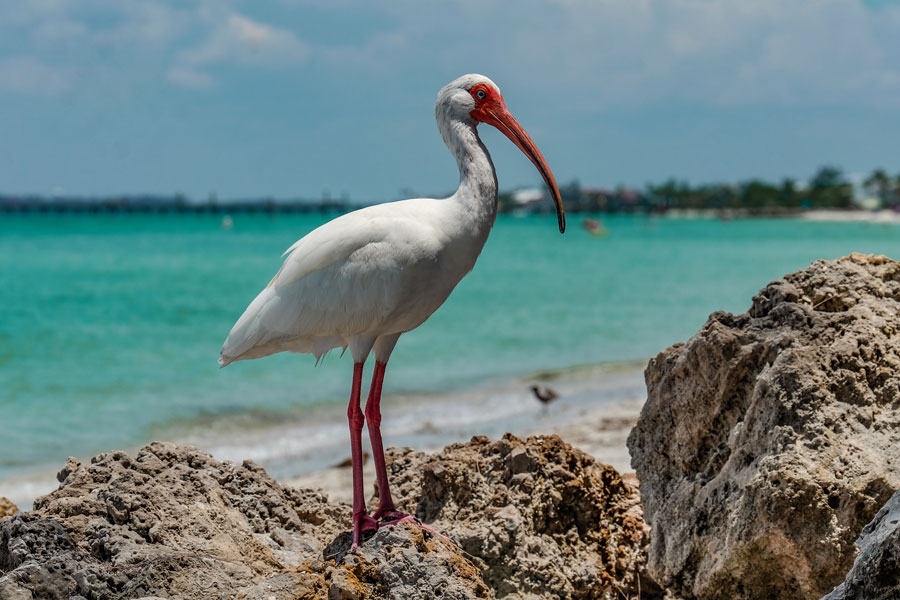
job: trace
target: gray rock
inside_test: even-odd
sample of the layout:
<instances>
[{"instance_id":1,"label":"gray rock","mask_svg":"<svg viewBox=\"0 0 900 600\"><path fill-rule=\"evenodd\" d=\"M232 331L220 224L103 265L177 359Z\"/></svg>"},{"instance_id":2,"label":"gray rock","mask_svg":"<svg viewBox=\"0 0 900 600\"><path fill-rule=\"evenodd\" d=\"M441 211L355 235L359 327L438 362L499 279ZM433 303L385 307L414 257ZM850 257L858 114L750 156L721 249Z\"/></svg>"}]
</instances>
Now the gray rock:
<instances>
[{"instance_id":1,"label":"gray rock","mask_svg":"<svg viewBox=\"0 0 900 600\"><path fill-rule=\"evenodd\" d=\"M646 540L637 490L611 467L595 462L593 458L563 442L558 436L537 436L522 440L508 434L495 443L479 435L466 444L453 444L434 455L403 448L389 449L388 466L398 507L426 522L457 542L467 554L482 563L485 580L497 598L598 599L636 598L640 589L645 599L660 591L650 580L641 578Z\"/></svg>"},{"instance_id":2,"label":"gray rock","mask_svg":"<svg viewBox=\"0 0 900 600\"><path fill-rule=\"evenodd\" d=\"M35 501L34 510L0 520L0 599L5 600L70 600L78 597L107 600L160 597L183 600L404 599L547 598L597 599L635 597L639 581L646 537L635 488L612 470L554 437L519 440L510 436L493 444L485 438L451 446L437 456L392 449L391 472L401 504L461 541L462 548L409 522L381 529L357 549L349 552L350 506L330 503L320 493L281 486L250 460L239 466L220 462L196 448L156 442L144 448L133 458L122 452L104 453L85 465L71 458L60 472L60 489Z\"/></svg>"},{"instance_id":3,"label":"gray rock","mask_svg":"<svg viewBox=\"0 0 900 600\"><path fill-rule=\"evenodd\" d=\"M702 329L685 344L676 344L652 359L645 373L649 398L627 443L639 479L645 518L652 528L648 559L650 574L678 595L701 598L819 598L840 582L856 557L853 541L900 484L900 264L884 257L856 254L833 261L815 261L810 267L767 285L755 299L747 314L714 313Z\"/></svg>"},{"instance_id":4,"label":"gray rock","mask_svg":"<svg viewBox=\"0 0 900 600\"><path fill-rule=\"evenodd\" d=\"M859 550L859 554L843 583L822 600L894 600L900 597L900 492L896 492L891 498L879 511L873 521L866 525L856 543Z\"/></svg>"},{"instance_id":5,"label":"gray rock","mask_svg":"<svg viewBox=\"0 0 900 600\"><path fill-rule=\"evenodd\" d=\"M382 530L359 554L351 553L339 564L320 560L325 545L350 525L349 506L328 504L325 497L315 492L281 486L250 460L240 466L215 461L208 453L189 447L156 442L142 449L134 459L121 451L96 456L88 466L70 460L60 474L60 489L36 500L34 510L0 520L0 598L64 600L80 596L94 600L114 600L151 597L185 600L325 598L334 581L344 579L365 598L378 597L372 591L410 584L398 572L408 568L410 577L444 586L451 598L485 598L486 588L477 569L453 546L423 541L421 531ZM361 570L357 564L365 559L370 566Z\"/></svg>"},{"instance_id":6,"label":"gray rock","mask_svg":"<svg viewBox=\"0 0 900 600\"><path fill-rule=\"evenodd\" d=\"M354 552L347 554L330 574L329 598L351 599L364 598L381 598L393 600L409 600L440 598L447 600L465 600L491 597L490 591L481 578L481 572L473 563L463 556L455 545L431 534L411 522L381 529Z\"/></svg>"}]
</instances>

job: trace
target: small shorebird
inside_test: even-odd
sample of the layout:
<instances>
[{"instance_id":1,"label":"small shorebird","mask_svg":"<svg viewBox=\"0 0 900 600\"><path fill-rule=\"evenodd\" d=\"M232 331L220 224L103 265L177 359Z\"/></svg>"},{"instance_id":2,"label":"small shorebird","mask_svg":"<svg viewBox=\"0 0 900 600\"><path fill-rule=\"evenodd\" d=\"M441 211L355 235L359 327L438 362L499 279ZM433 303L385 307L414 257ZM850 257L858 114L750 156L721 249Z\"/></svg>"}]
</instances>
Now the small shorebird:
<instances>
[{"instance_id":1,"label":"small shorebird","mask_svg":"<svg viewBox=\"0 0 900 600\"><path fill-rule=\"evenodd\" d=\"M353 547L357 546L365 533L412 518L396 510L389 488L380 429L380 399L386 364L400 335L419 326L443 303L460 280L472 269L493 225L497 210L497 182L493 163L478 134L477 125L482 122L496 127L527 155L545 180L556 206L560 233L565 230L565 217L558 186L539 149L508 110L497 86L486 76L471 74L458 78L440 90L435 108L439 132L458 163L460 182L456 193L445 199L414 199L371 206L339 217L303 237L286 251L287 259L267 286L251 303L229 333L221 351L219 365L285 351L314 354L317 361L332 348L350 348L354 363L349 415L353 477ZM379 506L372 516L367 515L362 476L361 430L367 421L379 491ZM376 363L364 414L359 408L364 362L374 349Z\"/></svg>"},{"instance_id":2,"label":"small shorebird","mask_svg":"<svg viewBox=\"0 0 900 600\"><path fill-rule=\"evenodd\" d=\"M540 385L532 385L530 388L536 397L542 404L547 405L554 401L559 397L557 392L548 387Z\"/></svg>"}]
</instances>

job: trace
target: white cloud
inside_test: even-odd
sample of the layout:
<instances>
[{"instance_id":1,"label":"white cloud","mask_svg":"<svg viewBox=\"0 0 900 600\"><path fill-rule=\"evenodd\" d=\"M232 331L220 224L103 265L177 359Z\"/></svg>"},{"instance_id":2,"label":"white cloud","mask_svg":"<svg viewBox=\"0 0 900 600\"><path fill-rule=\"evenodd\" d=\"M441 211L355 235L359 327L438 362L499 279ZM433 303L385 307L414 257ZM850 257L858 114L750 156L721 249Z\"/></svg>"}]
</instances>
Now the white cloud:
<instances>
[{"instance_id":1,"label":"white cloud","mask_svg":"<svg viewBox=\"0 0 900 600\"><path fill-rule=\"evenodd\" d=\"M306 61L310 52L309 47L291 31L264 24L237 14L231 14L223 26L214 32L204 45L186 54L189 61L204 64L219 62L232 62L240 64L277 67L294 65Z\"/></svg>"},{"instance_id":2,"label":"white cloud","mask_svg":"<svg viewBox=\"0 0 900 600\"><path fill-rule=\"evenodd\" d=\"M30 32L34 42L41 47L75 39L91 44L120 44L125 47L166 42L185 32L185 28L202 13L202 2L190 7L175 7L158 0L82 0L78 2L68 2L64 0L32 0L28 2L12 3L0 3L0 27Z\"/></svg>"},{"instance_id":3,"label":"white cloud","mask_svg":"<svg viewBox=\"0 0 900 600\"><path fill-rule=\"evenodd\" d=\"M139 2L132 0L117 3L108 7L103 11L114 15L118 14L118 20L111 26L94 32L94 40L99 43L114 45L121 48L138 45L158 49L176 41L181 37L189 33L202 12L202 3L195 6L186 5L176 8L160 2L146 0Z\"/></svg>"},{"instance_id":4,"label":"white cloud","mask_svg":"<svg viewBox=\"0 0 900 600\"><path fill-rule=\"evenodd\" d=\"M310 47L290 31L262 23L236 13L231 13L217 19L206 39L201 44L179 52L178 64L169 71L168 77L171 82L189 87L209 87L213 82L213 76L200 68L216 65L229 64L248 67L285 68L304 63L310 55Z\"/></svg>"},{"instance_id":5,"label":"white cloud","mask_svg":"<svg viewBox=\"0 0 900 600\"><path fill-rule=\"evenodd\" d=\"M164 79L174 84L194 89L211 87L215 82L217 66L235 65L247 68L286 68L303 64L312 50L294 32L255 20L230 9L231 2L201 0L189 3L172 3L161 0L86 0L77 3L60 0L35 0L27 3L0 3L0 40L17 38L21 56L31 56L25 63L23 58L6 65L6 88L28 93L46 93L50 90L61 90L70 84L97 85L91 78L102 80L101 86L118 80L118 87L129 87L140 80ZM62 75L66 65L77 65L80 77L64 83ZM46 82L42 84L38 72L43 67Z\"/></svg>"},{"instance_id":6,"label":"white cloud","mask_svg":"<svg viewBox=\"0 0 900 600\"><path fill-rule=\"evenodd\" d=\"M0 60L0 92L8 92L22 94L55 95L64 93L71 89L73 78L70 72L64 69L47 65L30 57L14 57Z\"/></svg>"},{"instance_id":7,"label":"white cloud","mask_svg":"<svg viewBox=\"0 0 900 600\"><path fill-rule=\"evenodd\" d=\"M157 0L86 0L75 2L60 0L39 0L17 3L4 3L0 0L0 49L15 47L19 57L5 66L3 88L25 94L56 94L66 91L102 90L106 99L114 95L127 96L137 87L149 81L155 83L166 75L166 66L161 64L179 38L185 36L200 18L200 4L187 9L174 7Z\"/></svg>"},{"instance_id":8,"label":"white cloud","mask_svg":"<svg viewBox=\"0 0 900 600\"><path fill-rule=\"evenodd\" d=\"M203 72L190 67L182 66L175 66L170 69L167 74L167 78L170 82L183 87L198 89L207 89L213 86L215 82L211 76Z\"/></svg>"},{"instance_id":9,"label":"white cloud","mask_svg":"<svg viewBox=\"0 0 900 600\"><path fill-rule=\"evenodd\" d=\"M349 46L333 49L327 55L331 61L367 68L398 69L427 61L434 66L474 65L476 69L502 73L505 79L540 89L542 82L553 82L552 89L566 89L569 102L577 99L596 107L671 102L726 106L766 103L784 105L837 104L899 105L900 97L900 6L869 9L859 0L715 0L559 0L547 3L535 0L497 1L465 0L428 6L410 0L379 3L379 9L390 13L395 26Z\"/></svg>"},{"instance_id":10,"label":"white cloud","mask_svg":"<svg viewBox=\"0 0 900 600\"><path fill-rule=\"evenodd\" d=\"M334 32L340 43L321 42L314 48L280 21L267 23L236 11L234 0L196 0L187 4L157 0L38 0L0 3L0 40L21 36L15 44L16 61L6 65L6 90L60 90L69 85L98 85L91 77L127 90L134 82L166 82L190 88L208 88L225 75L222 66L237 66L246 69L282 69L325 64L342 77L393 77L399 74L439 72L452 76L466 70L483 71L508 85L532 88L549 102L559 101L558 91L565 90L567 104L589 108L674 103L720 106L771 104L796 106L852 104L898 106L900 97L900 5L869 9L859 0L577 0L462 0L428 4L415 0L375 0L371 2L287 0L271 5L293 19L307 11L332 12L331 23L347 15L351 33ZM34 76L41 67L48 71L45 84ZM361 15L377 16L369 26ZM77 80L65 74L77 70Z\"/></svg>"}]
</instances>

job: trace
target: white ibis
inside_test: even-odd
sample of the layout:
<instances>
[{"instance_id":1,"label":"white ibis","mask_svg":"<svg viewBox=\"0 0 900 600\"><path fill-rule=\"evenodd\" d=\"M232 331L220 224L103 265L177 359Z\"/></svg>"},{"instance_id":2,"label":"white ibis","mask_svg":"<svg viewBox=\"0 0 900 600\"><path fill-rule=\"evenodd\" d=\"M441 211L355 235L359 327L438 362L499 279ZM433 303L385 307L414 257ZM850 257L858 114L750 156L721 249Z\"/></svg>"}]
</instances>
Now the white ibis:
<instances>
[{"instance_id":1,"label":"white ibis","mask_svg":"<svg viewBox=\"0 0 900 600\"><path fill-rule=\"evenodd\" d=\"M459 189L447 199L412 199L367 207L339 217L306 235L286 250L287 259L265 289L251 303L229 333L218 361L222 367L234 361L258 358L284 351L314 354L317 360L332 348L349 348L355 363L348 412L353 480L353 547L357 546L366 532L412 518L396 510L387 479L380 428L380 397L387 362L400 335L419 326L444 302L461 279L473 268L490 232L497 213L497 182L493 163L476 130L480 122L496 127L524 152L540 172L555 202L560 233L565 231L565 215L556 181L538 148L508 110L497 86L486 76L471 74L458 78L440 90L435 107L436 119L442 138L458 162L460 177ZM362 477L361 430L367 421L379 492L379 506L371 516L367 514ZM359 408L363 364L374 349L376 363L364 414Z\"/></svg>"}]
</instances>

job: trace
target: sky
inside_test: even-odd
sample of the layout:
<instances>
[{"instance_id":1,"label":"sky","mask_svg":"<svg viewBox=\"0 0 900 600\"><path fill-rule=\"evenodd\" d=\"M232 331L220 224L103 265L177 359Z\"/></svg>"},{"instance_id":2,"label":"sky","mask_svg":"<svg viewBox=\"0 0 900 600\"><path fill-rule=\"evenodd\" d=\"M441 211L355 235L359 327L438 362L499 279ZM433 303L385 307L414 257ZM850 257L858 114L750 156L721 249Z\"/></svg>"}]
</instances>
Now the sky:
<instances>
[{"instance_id":1,"label":"sky","mask_svg":"<svg viewBox=\"0 0 900 600\"><path fill-rule=\"evenodd\" d=\"M694 183L808 177L822 164L836 164L849 173L866 173L877 167L900 173L900 3L881 0L442 0L351 1L347 0L0 0L0 192L50 195L185 194L190 198L295 197L345 196L359 202L453 193L459 174L434 125L433 104L439 87L467 72L483 73L498 83L509 108L538 144L560 182L578 181L587 186L643 185L673 177ZM494 158L501 189L540 184L540 175L504 136L484 125L482 135Z\"/></svg>"}]
</instances>

